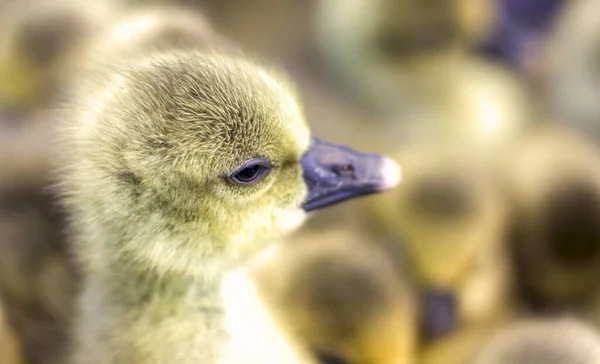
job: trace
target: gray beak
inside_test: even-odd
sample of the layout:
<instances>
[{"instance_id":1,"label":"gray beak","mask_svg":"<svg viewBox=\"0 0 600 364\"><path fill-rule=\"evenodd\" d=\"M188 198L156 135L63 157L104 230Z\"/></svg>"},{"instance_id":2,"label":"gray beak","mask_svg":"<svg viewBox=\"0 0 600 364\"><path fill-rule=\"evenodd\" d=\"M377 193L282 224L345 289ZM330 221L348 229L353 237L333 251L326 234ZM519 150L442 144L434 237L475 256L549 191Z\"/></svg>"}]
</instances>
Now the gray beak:
<instances>
[{"instance_id":1,"label":"gray beak","mask_svg":"<svg viewBox=\"0 0 600 364\"><path fill-rule=\"evenodd\" d=\"M330 206L357 197L385 191L397 185L400 181L401 174L399 165L390 159L380 155L361 153L346 146L329 143L313 138L312 145L302 158L303 176L309 191L309 195L302 206L306 212Z\"/></svg>"}]
</instances>

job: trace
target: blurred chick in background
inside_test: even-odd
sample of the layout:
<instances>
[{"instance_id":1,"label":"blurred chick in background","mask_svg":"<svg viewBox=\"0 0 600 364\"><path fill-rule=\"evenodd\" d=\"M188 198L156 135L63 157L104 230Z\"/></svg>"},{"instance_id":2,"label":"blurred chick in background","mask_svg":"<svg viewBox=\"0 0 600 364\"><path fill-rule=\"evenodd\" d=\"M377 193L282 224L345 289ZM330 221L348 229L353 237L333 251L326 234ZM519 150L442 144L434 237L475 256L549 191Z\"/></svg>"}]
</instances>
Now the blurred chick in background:
<instances>
[{"instance_id":1,"label":"blurred chick in background","mask_svg":"<svg viewBox=\"0 0 600 364\"><path fill-rule=\"evenodd\" d=\"M72 64L70 57L81 49L92 34L101 30L117 12L118 4L108 0L93 0L82 6L80 2L75 0L25 0L0 4L0 109L16 117L31 113L48 106L60 98L60 88L64 78L70 74Z\"/></svg>"},{"instance_id":2,"label":"blurred chick in background","mask_svg":"<svg viewBox=\"0 0 600 364\"><path fill-rule=\"evenodd\" d=\"M548 126L532 132L519 148L515 149L511 157L507 160L511 173L506 173L507 190L512 206L509 234L514 275L518 294L533 311L551 313L567 311L587 315L599 305L600 294L600 148L586 136L554 126ZM592 318L600 324L600 316Z\"/></svg>"},{"instance_id":3,"label":"blurred chick in background","mask_svg":"<svg viewBox=\"0 0 600 364\"><path fill-rule=\"evenodd\" d=\"M355 95L367 105L371 105L380 112L362 119L362 125L356 126L343 119L336 124L340 134L352 130L353 143L370 148L378 152L400 154L398 150L402 146L404 154L415 146L410 158L421 158L418 151L421 144L441 145L436 152L443 154L457 148L461 149L461 153L478 155L481 159L478 163L490 163L505 151L535 116L529 97L520 81L504 70L475 57L468 49L485 34L491 13L491 2L384 0L371 1L361 0L348 1L321 0L316 14L317 42L332 74L341 80L354 85ZM455 166L468 162L460 158L450 163Z\"/></svg>"},{"instance_id":4,"label":"blurred chick in background","mask_svg":"<svg viewBox=\"0 0 600 364\"><path fill-rule=\"evenodd\" d=\"M124 9L112 27L94 37L90 37L85 48L74 57L79 71L85 72L86 66L92 62L87 56L97 57L99 53L104 57L116 57L121 58L128 57L136 53L175 48L198 47L225 48L229 51L236 50L232 44L216 32L206 17L196 9L188 6L159 4L155 5L134 6L129 9Z\"/></svg>"},{"instance_id":5,"label":"blurred chick in background","mask_svg":"<svg viewBox=\"0 0 600 364\"><path fill-rule=\"evenodd\" d=\"M403 188L390 191L387 198L371 198L364 202L374 233L384 234L404 246L422 296L421 305L421 322L424 356L432 355L428 351L449 352L438 357L447 357L446 363L459 363L454 347L463 343L453 336L467 337L478 330L486 330L512 314L512 304L508 258L503 239L506 220L506 207L500 194L494 183L493 167L482 164L473 154L430 144L420 147L400 148L395 156L402 164L404 173Z\"/></svg>"},{"instance_id":6,"label":"blurred chick in background","mask_svg":"<svg viewBox=\"0 0 600 364\"><path fill-rule=\"evenodd\" d=\"M337 76L353 86L359 96L379 109L386 123L369 123L356 138L373 143L378 152L391 152L403 167L403 188L391 192L383 198L369 197L363 201L364 215L372 223L372 234L390 237L405 247L424 299L422 330L427 339L442 337L457 328L469 328L479 325L490 327L492 321L500 320L509 306L508 264L503 242L506 217L504 203L494 183L498 160L522 134L535 114L523 85L507 71L474 57L468 50L486 32L491 2L426 1L350 1L322 0L318 20L321 49L331 68L339 67ZM466 17L467 9L477 15Z\"/></svg>"},{"instance_id":7,"label":"blurred chick in background","mask_svg":"<svg viewBox=\"0 0 600 364\"><path fill-rule=\"evenodd\" d=\"M476 134L493 132L498 135L505 133L510 135L521 122L522 102L519 82L503 70L474 57L469 50L487 34L493 14L491 1L454 0L450 1L386 0L369 1L365 0L340 1L336 0L323 0L318 3L316 18L317 42L327 66L340 83L351 89L358 100L384 118L404 125L401 134L413 137L437 135L452 138L460 137L468 141Z\"/></svg>"},{"instance_id":8,"label":"blurred chick in background","mask_svg":"<svg viewBox=\"0 0 600 364\"><path fill-rule=\"evenodd\" d=\"M548 57L544 83L548 107L560 121L571 127L593 136L596 140L600 140L600 83L600 23L596 15L600 10L600 2L593 0L573 0L566 4L563 13L558 17L555 29L548 42Z\"/></svg>"},{"instance_id":9,"label":"blurred chick in background","mask_svg":"<svg viewBox=\"0 0 600 364\"><path fill-rule=\"evenodd\" d=\"M330 71L343 85L350 86L359 97L367 97L369 103L399 102L398 97L408 97L417 87L403 94L397 94L406 85L411 86L412 75L418 76L424 68L431 67L451 53L463 48L464 43L480 37L487 27L488 19L491 13L486 2L464 0L436 1L402 0L398 1L384 0L369 1L363 0L320 0L317 4L315 19L316 41ZM383 95L385 91L392 92L392 95Z\"/></svg>"},{"instance_id":10,"label":"blurred chick in background","mask_svg":"<svg viewBox=\"0 0 600 364\"><path fill-rule=\"evenodd\" d=\"M51 135L51 114L58 106L62 98L65 84L75 67L74 55L79 53L87 44L88 40L95 34L102 31L112 18L120 12L120 6L109 0L90 1L84 8L78 1L64 0L25 0L0 3L0 187L24 183L19 179L39 180L46 172L47 150Z\"/></svg>"},{"instance_id":11,"label":"blurred chick in background","mask_svg":"<svg viewBox=\"0 0 600 364\"><path fill-rule=\"evenodd\" d=\"M290 335L323 364L343 363L414 364L417 337L416 322L417 306L403 257L396 244L386 244L349 230L335 229L325 229L320 231L300 233L294 238L266 251L253 262L249 268L262 296L290 330Z\"/></svg>"}]
</instances>

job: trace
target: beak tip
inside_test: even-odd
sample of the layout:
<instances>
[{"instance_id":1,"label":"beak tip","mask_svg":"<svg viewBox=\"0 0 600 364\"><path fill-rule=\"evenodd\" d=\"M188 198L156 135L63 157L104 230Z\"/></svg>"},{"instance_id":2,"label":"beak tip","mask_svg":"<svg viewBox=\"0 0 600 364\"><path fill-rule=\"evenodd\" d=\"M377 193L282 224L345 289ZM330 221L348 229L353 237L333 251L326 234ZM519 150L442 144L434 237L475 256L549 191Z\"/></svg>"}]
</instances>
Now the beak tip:
<instances>
[{"instance_id":1,"label":"beak tip","mask_svg":"<svg viewBox=\"0 0 600 364\"><path fill-rule=\"evenodd\" d=\"M402 173L400 165L390 158L384 157L381 169L382 180L382 184L380 187L381 190L387 190L392 188L398 185L401 181L402 177Z\"/></svg>"}]
</instances>

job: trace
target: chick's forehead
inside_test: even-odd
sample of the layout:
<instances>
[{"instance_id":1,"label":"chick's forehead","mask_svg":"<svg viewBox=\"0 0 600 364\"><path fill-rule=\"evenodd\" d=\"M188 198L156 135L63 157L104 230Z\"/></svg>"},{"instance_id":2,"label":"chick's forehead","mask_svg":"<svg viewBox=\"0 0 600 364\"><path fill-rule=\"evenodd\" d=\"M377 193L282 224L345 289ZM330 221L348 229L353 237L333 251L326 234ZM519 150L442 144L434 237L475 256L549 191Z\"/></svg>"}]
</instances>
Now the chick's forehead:
<instances>
[{"instance_id":1,"label":"chick's forehead","mask_svg":"<svg viewBox=\"0 0 600 364\"><path fill-rule=\"evenodd\" d=\"M249 61L218 56L188 54L176 57L172 56L166 57L160 62L133 72L132 77L136 82L130 83L133 90L144 103L130 105L139 109L130 112L147 114L141 120L141 128L147 127L159 131L152 136L167 144L176 140L196 145L196 150L209 152L214 155L221 153L249 156L264 153L290 156L299 155L307 149L310 141L309 132L303 117L303 113L290 86L270 72Z\"/></svg>"}]
</instances>

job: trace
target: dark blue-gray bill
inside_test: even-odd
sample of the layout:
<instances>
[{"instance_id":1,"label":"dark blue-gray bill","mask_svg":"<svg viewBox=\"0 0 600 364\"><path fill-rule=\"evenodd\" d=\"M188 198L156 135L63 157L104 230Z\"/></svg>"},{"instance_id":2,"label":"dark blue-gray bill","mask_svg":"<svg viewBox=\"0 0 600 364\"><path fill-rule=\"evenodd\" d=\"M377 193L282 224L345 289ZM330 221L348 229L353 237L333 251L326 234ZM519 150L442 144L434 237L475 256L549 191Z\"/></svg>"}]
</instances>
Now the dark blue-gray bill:
<instances>
[{"instance_id":1,"label":"dark blue-gray bill","mask_svg":"<svg viewBox=\"0 0 600 364\"><path fill-rule=\"evenodd\" d=\"M400 180L400 168L397 163L381 155L361 153L346 146L325 142L314 137L310 149L306 152L301 161L303 169L303 176L308 189L308 196L303 205L304 211L310 211L333 205L352 198L385 191L397 185Z\"/></svg>"}]
</instances>

